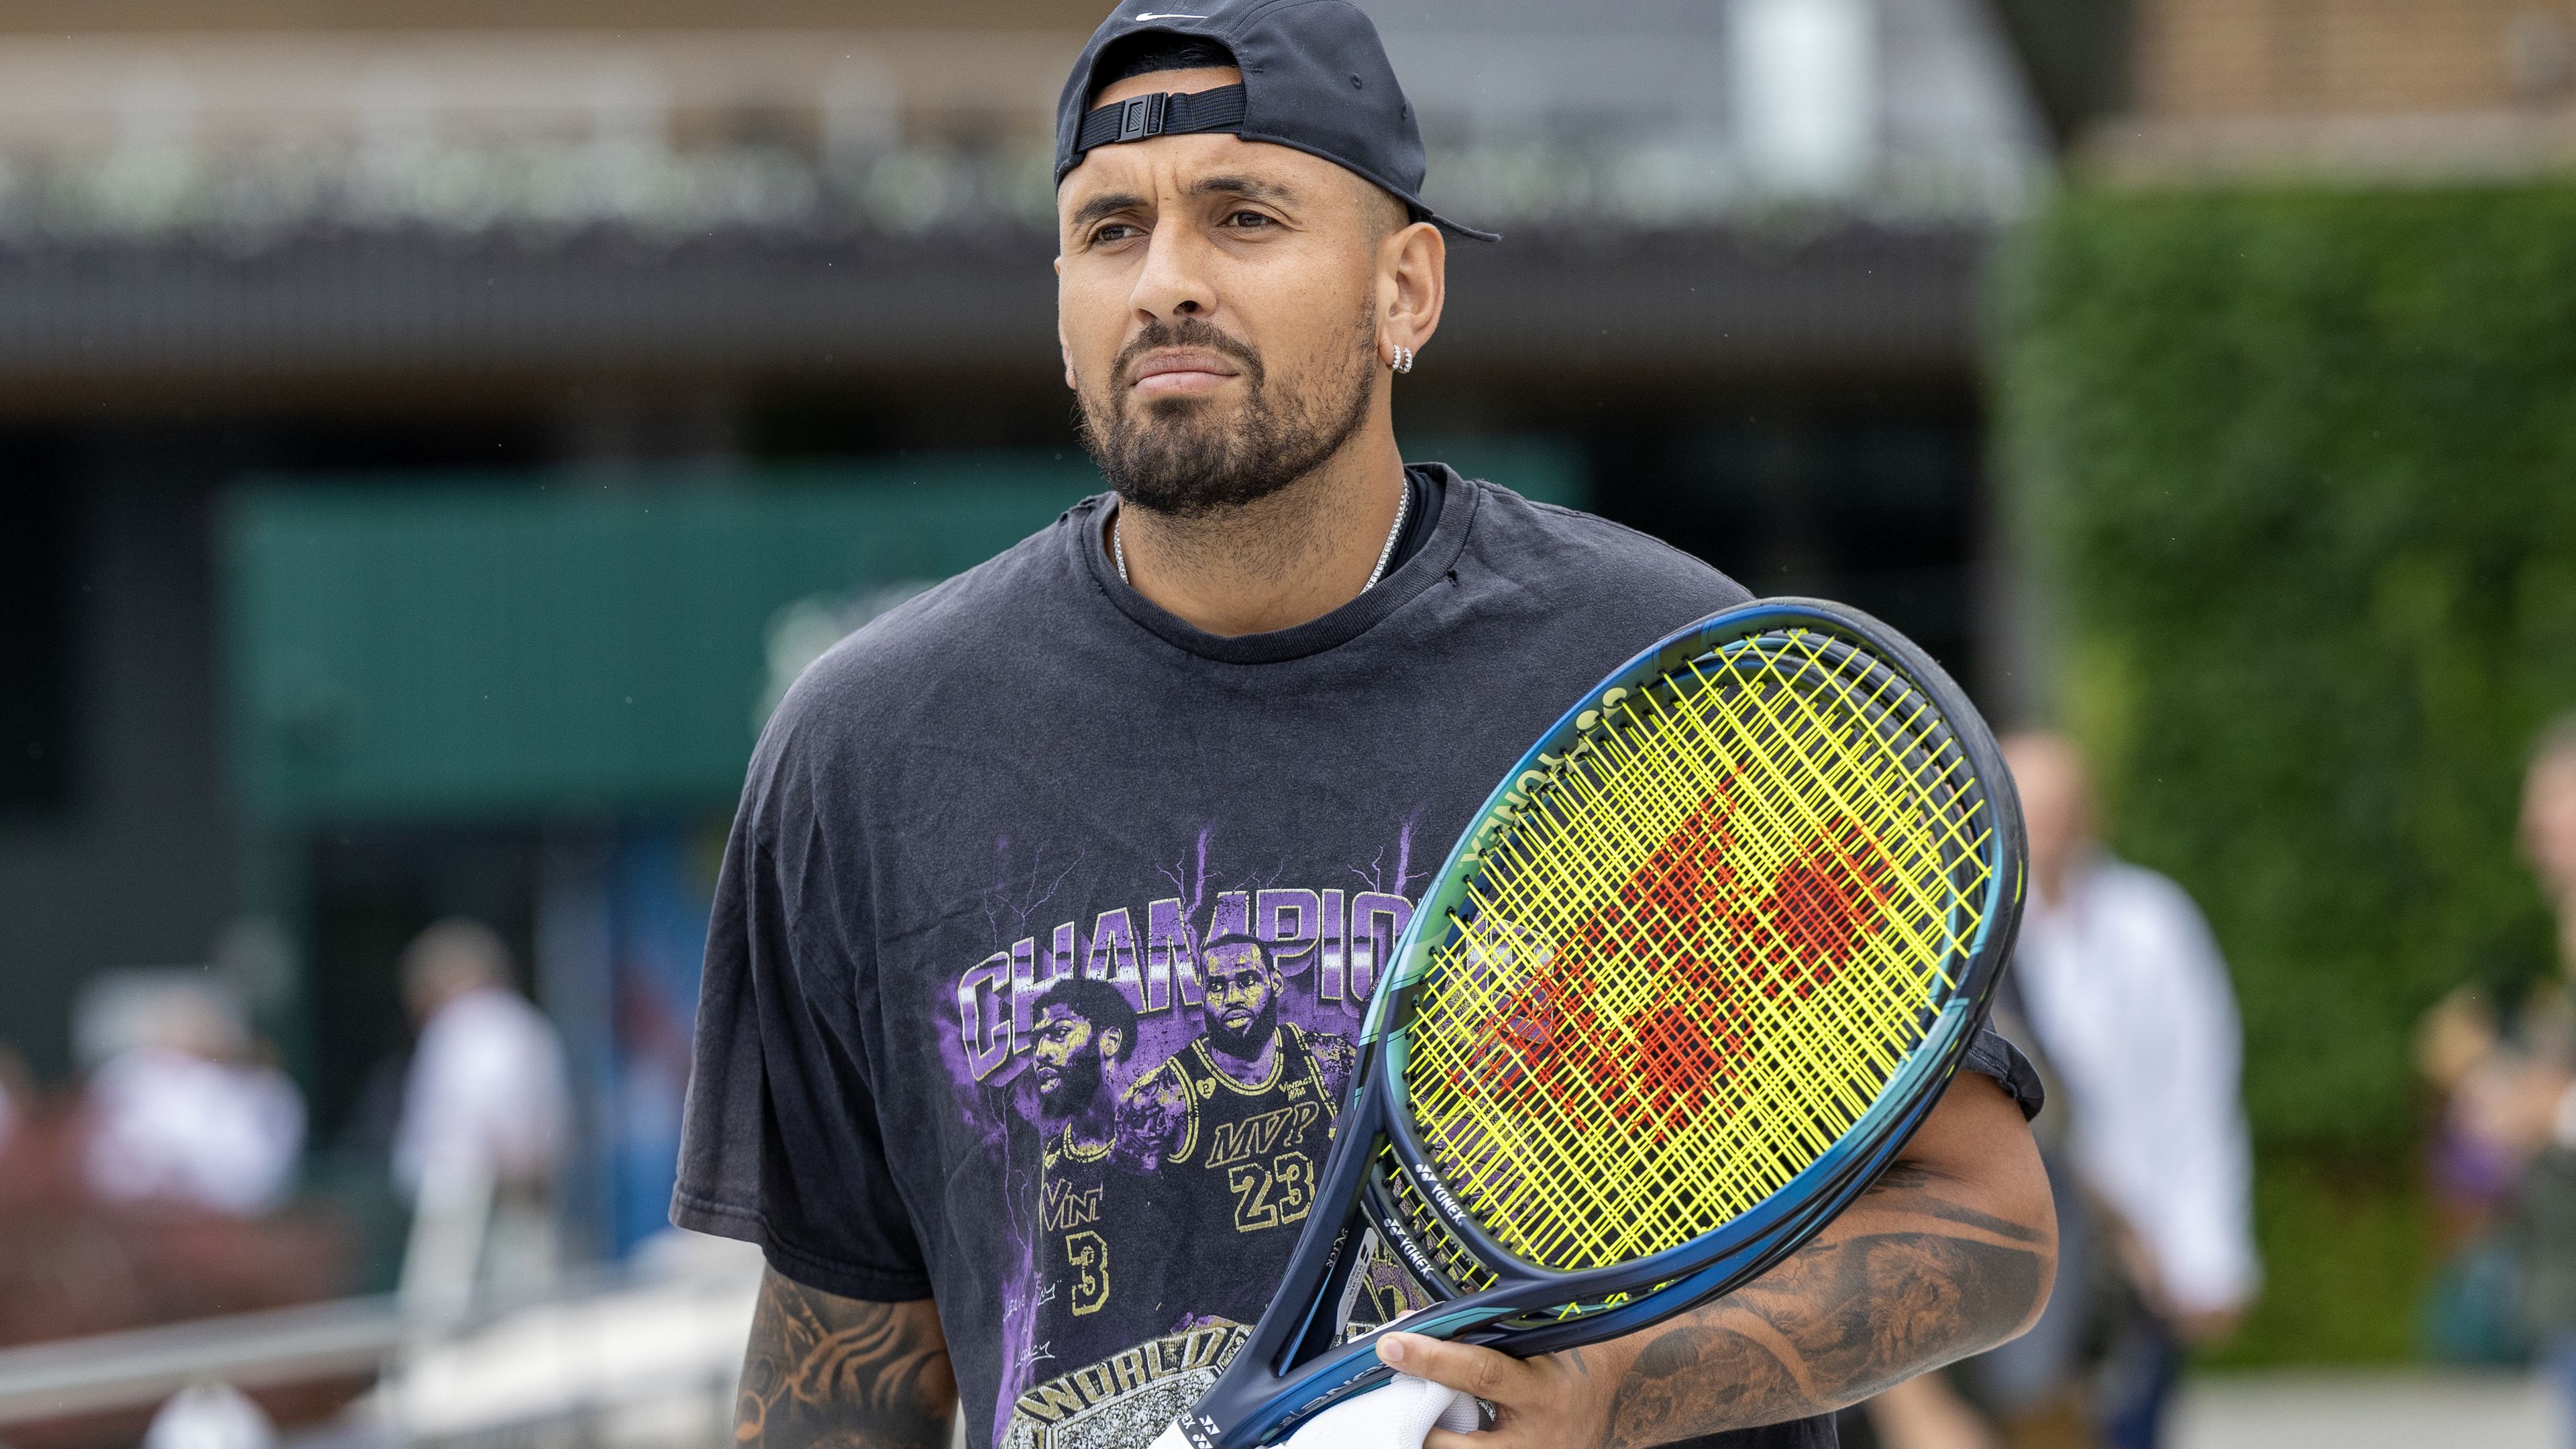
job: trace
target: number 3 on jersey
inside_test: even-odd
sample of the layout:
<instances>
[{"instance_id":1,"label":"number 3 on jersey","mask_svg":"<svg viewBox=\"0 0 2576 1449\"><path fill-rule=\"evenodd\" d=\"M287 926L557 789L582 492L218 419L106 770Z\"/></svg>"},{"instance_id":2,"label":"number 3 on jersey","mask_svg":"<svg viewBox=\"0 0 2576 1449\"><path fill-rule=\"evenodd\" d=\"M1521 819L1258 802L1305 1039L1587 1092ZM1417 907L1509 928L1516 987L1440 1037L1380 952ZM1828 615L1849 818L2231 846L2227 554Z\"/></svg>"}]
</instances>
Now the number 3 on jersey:
<instances>
[{"instance_id":1,"label":"number 3 on jersey","mask_svg":"<svg viewBox=\"0 0 2576 1449\"><path fill-rule=\"evenodd\" d=\"M1066 1235L1064 1242L1069 1265L1079 1271L1079 1277L1071 1287L1070 1307L1072 1315L1083 1316L1098 1312L1108 1302L1110 1287L1107 1243L1097 1232L1079 1231Z\"/></svg>"}]
</instances>

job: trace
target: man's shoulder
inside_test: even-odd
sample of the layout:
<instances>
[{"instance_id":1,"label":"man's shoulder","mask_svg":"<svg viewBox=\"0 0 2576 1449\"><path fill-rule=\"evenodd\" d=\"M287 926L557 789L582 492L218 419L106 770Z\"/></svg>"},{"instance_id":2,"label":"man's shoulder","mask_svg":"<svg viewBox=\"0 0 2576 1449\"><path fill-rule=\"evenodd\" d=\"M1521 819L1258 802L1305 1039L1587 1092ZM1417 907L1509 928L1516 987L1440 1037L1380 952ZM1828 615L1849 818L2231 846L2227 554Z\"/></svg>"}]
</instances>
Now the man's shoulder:
<instances>
[{"instance_id":1,"label":"man's shoulder","mask_svg":"<svg viewBox=\"0 0 2576 1449\"><path fill-rule=\"evenodd\" d=\"M1356 1050L1350 1038L1338 1033L1315 1031L1289 1023L1284 1027L1311 1056L1324 1065L1338 1072L1346 1072L1356 1060Z\"/></svg>"},{"instance_id":2,"label":"man's shoulder","mask_svg":"<svg viewBox=\"0 0 2576 1449\"><path fill-rule=\"evenodd\" d=\"M1749 600L1753 596L1739 583L1702 560L1638 530L1580 509L1531 499L1490 480L1466 480L1476 492L1476 515L1466 543L1467 551L1510 586L1553 594L1568 604L1592 600L1623 600L1652 605L1670 602L1699 616ZM1679 617L1668 628L1689 621Z\"/></svg>"},{"instance_id":3,"label":"man's shoulder","mask_svg":"<svg viewBox=\"0 0 2576 1449\"><path fill-rule=\"evenodd\" d=\"M1038 632L1033 626L1061 613L1064 592L1080 582L1066 564L1061 533L1089 515L1097 500L1085 500L1044 528L990 559L928 587L868 620L817 658L784 693L767 733L783 742L827 723L834 735L905 722L915 712L937 708L942 691L990 677Z\"/></svg>"},{"instance_id":4,"label":"man's shoulder","mask_svg":"<svg viewBox=\"0 0 2576 1449\"><path fill-rule=\"evenodd\" d=\"M2098 900L2130 919L2147 921L2158 927L2201 927L2204 922L2201 910L2185 888L2170 877L2151 868L2114 857L2104 856L2092 868L2089 889Z\"/></svg>"}]
</instances>

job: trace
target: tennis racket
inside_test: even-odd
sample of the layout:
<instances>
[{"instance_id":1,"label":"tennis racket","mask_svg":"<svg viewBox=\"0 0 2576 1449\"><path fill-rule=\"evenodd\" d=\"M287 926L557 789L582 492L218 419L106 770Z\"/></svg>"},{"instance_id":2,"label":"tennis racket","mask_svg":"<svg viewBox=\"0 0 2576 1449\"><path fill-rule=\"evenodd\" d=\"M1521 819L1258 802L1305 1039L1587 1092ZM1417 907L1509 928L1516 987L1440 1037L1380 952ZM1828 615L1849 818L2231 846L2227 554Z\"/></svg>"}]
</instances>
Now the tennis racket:
<instances>
[{"instance_id":1,"label":"tennis racket","mask_svg":"<svg viewBox=\"0 0 2576 1449\"><path fill-rule=\"evenodd\" d=\"M1427 890L1364 1020L1362 1053L1309 1218L1275 1301L1225 1371L1153 1449L1247 1449L1280 1441L1315 1412L1386 1379L1371 1333L1348 1335L1334 1310L1371 1229L1439 1300L1400 1328L1530 1356L1630 1333L1742 1285L1803 1245L1874 1179L1937 1100L1981 1024L2017 927L2025 845L2017 800L1989 730L1946 673L1897 632L1853 609L1781 598L1722 611L1634 657L1567 712L1493 793Z\"/></svg>"}]
</instances>

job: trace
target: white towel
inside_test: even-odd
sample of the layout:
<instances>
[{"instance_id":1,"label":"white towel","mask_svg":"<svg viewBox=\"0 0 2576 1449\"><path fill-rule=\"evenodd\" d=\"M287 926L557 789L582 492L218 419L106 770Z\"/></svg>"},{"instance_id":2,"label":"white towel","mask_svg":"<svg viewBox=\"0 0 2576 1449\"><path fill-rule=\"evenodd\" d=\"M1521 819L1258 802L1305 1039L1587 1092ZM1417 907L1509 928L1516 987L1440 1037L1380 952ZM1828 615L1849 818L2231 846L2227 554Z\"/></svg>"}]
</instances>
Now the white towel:
<instances>
[{"instance_id":1,"label":"white towel","mask_svg":"<svg viewBox=\"0 0 2576 1449\"><path fill-rule=\"evenodd\" d=\"M1428 1432L1435 1426L1457 1432L1475 1432L1481 1427L1479 1406L1473 1396L1400 1372L1387 1383L1331 1406L1301 1427L1288 1442L1287 1449L1421 1449Z\"/></svg>"},{"instance_id":2,"label":"white towel","mask_svg":"<svg viewBox=\"0 0 2576 1449\"><path fill-rule=\"evenodd\" d=\"M1399 1372L1388 1383L1333 1405L1303 1425L1286 1444L1285 1449L1421 1449L1429 1430L1436 1425L1457 1432L1474 1432L1481 1427L1479 1404L1472 1396ZM1192 1449L1177 1423L1156 1439L1150 1449Z\"/></svg>"}]
</instances>

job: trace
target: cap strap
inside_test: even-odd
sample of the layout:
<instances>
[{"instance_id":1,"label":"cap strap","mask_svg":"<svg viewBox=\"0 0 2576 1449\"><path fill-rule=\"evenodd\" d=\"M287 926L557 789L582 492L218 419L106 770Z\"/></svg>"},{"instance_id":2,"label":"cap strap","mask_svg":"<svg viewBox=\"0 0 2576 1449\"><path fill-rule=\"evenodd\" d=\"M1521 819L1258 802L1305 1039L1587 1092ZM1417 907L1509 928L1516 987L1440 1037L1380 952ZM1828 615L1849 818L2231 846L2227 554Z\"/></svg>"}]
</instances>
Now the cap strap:
<instances>
[{"instance_id":1,"label":"cap strap","mask_svg":"<svg viewBox=\"0 0 2576 1449\"><path fill-rule=\"evenodd\" d=\"M1084 116L1076 137L1076 155L1100 145L1142 140L1157 135L1239 130L1246 113L1246 88L1241 83L1198 93L1157 93L1138 96L1093 109Z\"/></svg>"}]
</instances>

